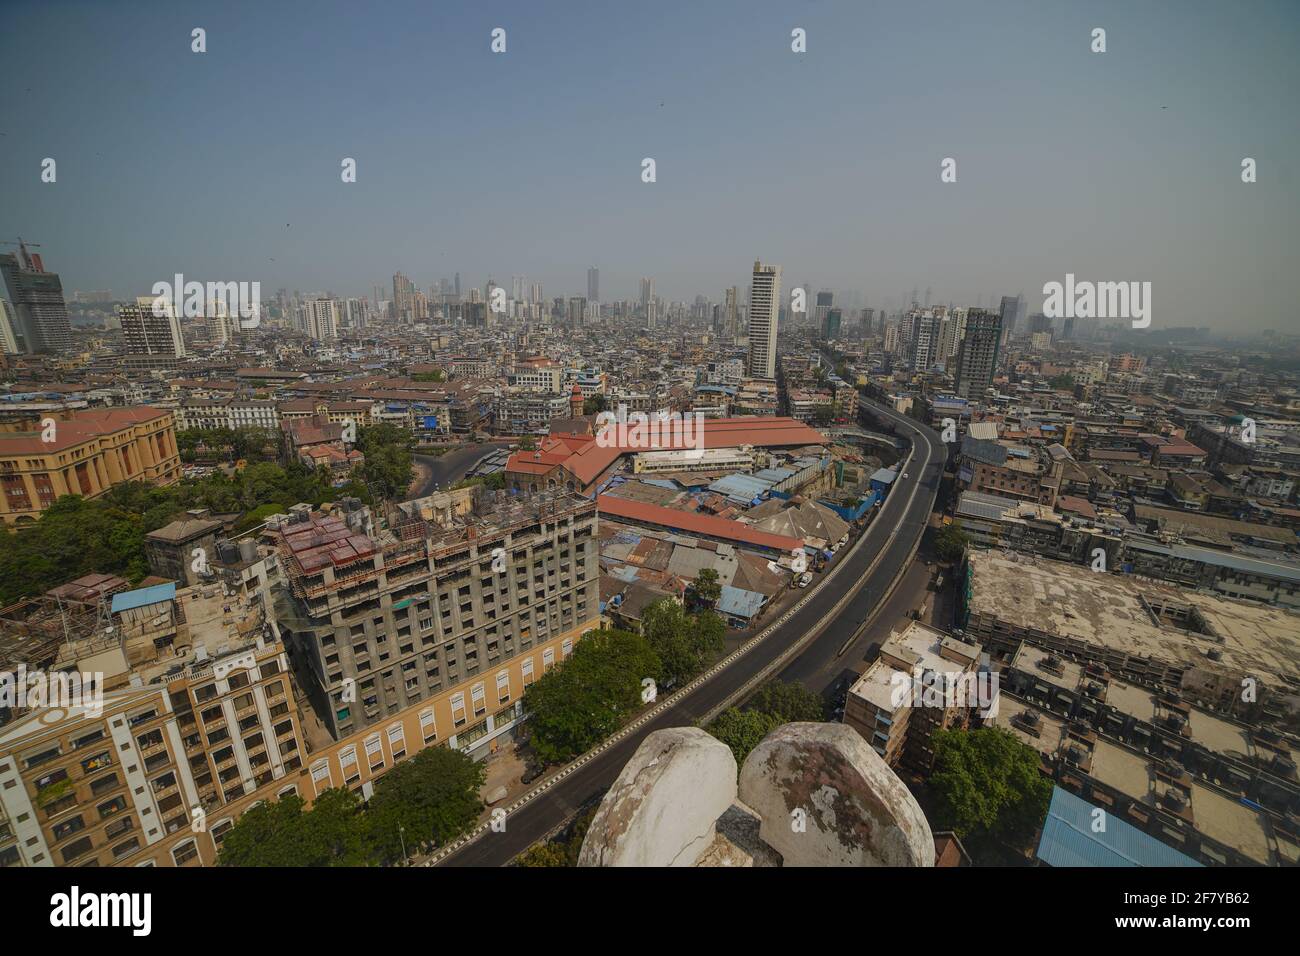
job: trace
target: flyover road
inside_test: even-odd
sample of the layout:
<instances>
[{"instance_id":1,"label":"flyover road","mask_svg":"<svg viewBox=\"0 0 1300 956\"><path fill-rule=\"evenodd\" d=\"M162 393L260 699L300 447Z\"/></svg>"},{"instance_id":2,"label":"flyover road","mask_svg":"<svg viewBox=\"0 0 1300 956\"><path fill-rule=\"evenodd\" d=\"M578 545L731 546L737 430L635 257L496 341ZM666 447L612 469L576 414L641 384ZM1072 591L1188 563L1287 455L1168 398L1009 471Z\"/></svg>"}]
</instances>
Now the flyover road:
<instances>
[{"instance_id":1,"label":"flyover road","mask_svg":"<svg viewBox=\"0 0 1300 956\"><path fill-rule=\"evenodd\" d=\"M483 825L448 854L437 859L439 865L470 866L502 866L554 830L603 790L610 786L648 732L694 724L776 666L787 675L824 673L840 657L847 665L857 663L847 652L859 642L864 622L908 560L925 527L938 490L946 452L937 434L907 417L873 403L872 410L913 441L913 455L869 527L861 545L841 552L833 566L845 564L780 625L765 630L767 637L743 646L735 660L683 691L671 704L602 750L545 781L509 809L504 830L497 832ZM781 659L796 641L824 628L788 662ZM827 623L822 621L849 589L857 592Z\"/></svg>"}]
</instances>

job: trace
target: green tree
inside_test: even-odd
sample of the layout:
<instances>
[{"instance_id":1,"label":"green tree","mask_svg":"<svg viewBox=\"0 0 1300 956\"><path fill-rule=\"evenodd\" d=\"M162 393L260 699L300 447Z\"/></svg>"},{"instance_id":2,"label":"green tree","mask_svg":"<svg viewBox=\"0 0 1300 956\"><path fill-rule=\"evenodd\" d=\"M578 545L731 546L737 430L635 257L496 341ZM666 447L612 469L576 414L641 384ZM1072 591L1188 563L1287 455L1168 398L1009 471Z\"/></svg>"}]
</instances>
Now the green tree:
<instances>
[{"instance_id":1,"label":"green tree","mask_svg":"<svg viewBox=\"0 0 1300 956\"><path fill-rule=\"evenodd\" d=\"M721 585L717 571L712 568L704 568L699 573L690 587L690 592L696 605L712 608L721 597Z\"/></svg>"},{"instance_id":2,"label":"green tree","mask_svg":"<svg viewBox=\"0 0 1300 956\"><path fill-rule=\"evenodd\" d=\"M442 745L421 750L409 760L399 763L377 780L374 795L365 816L368 844L382 862L391 863L401 859L403 840L408 851L420 844L444 845L472 827L484 806L478 795L485 778L486 768L462 752Z\"/></svg>"},{"instance_id":3,"label":"green tree","mask_svg":"<svg viewBox=\"0 0 1300 956\"><path fill-rule=\"evenodd\" d=\"M648 677L658 682L661 675L660 661L647 640L639 635L617 630L600 630L582 637L569 658L527 688L523 704L530 717L532 747L540 760L547 764L566 761L594 747L618 729L627 717L641 706L642 680Z\"/></svg>"},{"instance_id":4,"label":"green tree","mask_svg":"<svg viewBox=\"0 0 1300 956\"><path fill-rule=\"evenodd\" d=\"M390 499L403 497L410 485L412 477L414 435L405 429L388 423L379 423L359 429L357 433L357 447L366 458L360 473L364 481L378 490L381 497Z\"/></svg>"},{"instance_id":5,"label":"green tree","mask_svg":"<svg viewBox=\"0 0 1300 956\"><path fill-rule=\"evenodd\" d=\"M720 617L710 610L691 614L672 598L663 598L647 606L641 617L642 632L662 663L664 680L671 686L685 683L701 672L710 661L721 653L725 645L725 625Z\"/></svg>"},{"instance_id":6,"label":"green tree","mask_svg":"<svg viewBox=\"0 0 1300 956\"><path fill-rule=\"evenodd\" d=\"M940 529L935 538L934 549L936 557L943 563L955 563L960 561L970 540L962 529L960 522L953 522Z\"/></svg>"},{"instance_id":7,"label":"green tree","mask_svg":"<svg viewBox=\"0 0 1300 956\"><path fill-rule=\"evenodd\" d=\"M1052 784L1041 772L1039 753L1003 728L989 727L972 731L948 730L936 732L932 740L936 762L928 784L938 798L935 813L936 829L953 829L961 838L990 839L1016 847L1024 847L1032 840L1045 817L1050 800Z\"/></svg>"},{"instance_id":8,"label":"green tree","mask_svg":"<svg viewBox=\"0 0 1300 956\"><path fill-rule=\"evenodd\" d=\"M373 856L364 843L358 798L346 789L336 787L319 795L310 810L304 809L304 801L295 795L259 805L245 813L224 836L218 860L220 865L245 867L256 866L291 867L352 866L365 865L373 861Z\"/></svg>"},{"instance_id":9,"label":"green tree","mask_svg":"<svg viewBox=\"0 0 1300 956\"><path fill-rule=\"evenodd\" d=\"M606 397L602 394L595 394L585 399L583 405L583 415L590 415L598 414L607 410L608 405Z\"/></svg>"},{"instance_id":10,"label":"green tree","mask_svg":"<svg viewBox=\"0 0 1300 956\"><path fill-rule=\"evenodd\" d=\"M827 716L825 702L821 696L800 684L773 680L762 686L747 703L747 707L779 718L781 723L796 722L824 722Z\"/></svg>"},{"instance_id":11,"label":"green tree","mask_svg":"<svg viewBox=\"0 0 1300 956\"><path fill-rule=\"evenodd\" d=\"M723 711L706 729L710 734L730 747L739 767L751 751L775 728L786 722L773 715L755 710L742 710L733 706Z\"/></svg>"}]
</instances>

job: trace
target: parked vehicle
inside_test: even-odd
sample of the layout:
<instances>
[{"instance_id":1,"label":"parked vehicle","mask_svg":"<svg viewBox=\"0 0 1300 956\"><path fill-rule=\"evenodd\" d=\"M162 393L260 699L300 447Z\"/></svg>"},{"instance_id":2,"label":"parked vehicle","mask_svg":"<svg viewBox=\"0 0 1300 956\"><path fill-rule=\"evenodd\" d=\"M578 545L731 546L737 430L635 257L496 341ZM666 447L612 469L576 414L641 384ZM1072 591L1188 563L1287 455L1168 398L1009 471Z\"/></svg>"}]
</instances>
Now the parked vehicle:
<instances>
[{"instance_id":1,"label":"parked vehicle","mask_svg":"<svg viewBox=\"0 0 1300 956\"><path fill-rule=\"evenodd\" d=\"M804 588L808 587L812 580L812 572L805 572L799 576L796 582L799 588Z\"/></svg>"}]
</instances>

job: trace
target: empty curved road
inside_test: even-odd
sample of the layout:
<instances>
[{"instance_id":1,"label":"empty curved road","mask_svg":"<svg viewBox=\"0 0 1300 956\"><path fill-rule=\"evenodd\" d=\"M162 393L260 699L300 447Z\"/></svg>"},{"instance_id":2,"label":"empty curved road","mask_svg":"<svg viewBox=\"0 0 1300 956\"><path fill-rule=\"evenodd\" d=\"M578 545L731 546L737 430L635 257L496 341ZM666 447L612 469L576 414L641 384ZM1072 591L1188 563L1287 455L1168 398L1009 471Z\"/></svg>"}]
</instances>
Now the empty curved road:
<instances>
[{"instance_id":1,"label":"empty curved road","mask_svg":"<svg viewBox=\"0 0 1300 956\"><path fill-rule=\"evenodd\" d=\"M787 680L837 671L841 648L850 650L861 642L863 627L911 553L924 530L938 490L946 452L936 432L907 417L872 403L871 410L912 440L914 453L866 533L863 543L838 559L846 564L834 578L817 589L804 606L742 656L649 721L511 812L504 832L486 831L440 861L440 865L502 866L560 825L601 791L609 787L645 736L654 730L693 725L775 663L790 646L818 629L823 618L847 590L856 590L853 599L779 671ZM856 664L856 658L843 654L844 665Z\"/></svg>"}]
</instances>

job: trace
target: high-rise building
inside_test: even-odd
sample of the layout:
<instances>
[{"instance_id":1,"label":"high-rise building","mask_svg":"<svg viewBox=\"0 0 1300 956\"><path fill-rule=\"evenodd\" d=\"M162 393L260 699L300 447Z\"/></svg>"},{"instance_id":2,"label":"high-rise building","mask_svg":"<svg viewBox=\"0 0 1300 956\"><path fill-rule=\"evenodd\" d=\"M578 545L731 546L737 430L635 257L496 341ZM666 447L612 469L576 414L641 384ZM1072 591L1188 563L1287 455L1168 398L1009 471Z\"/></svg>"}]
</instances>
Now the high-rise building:
<instances>
[{"instance_id":1,"label":"high-rise building","mask_svg":"<svg viewBox=\"0 0 1300 956\"><path fill-rule=\"evenodd\" d=\"M599 270L595 267L590 267L587 271L587 300L591 303L597 303L600 301L599 292Z\"/></svg>"},{"instance_id":2,"label":"high-rise building","mask_svg":"<svg viewBox=\"0 0 1300 956\"><path fill-rule=\"evenodd\" d=\"M330 298L321 297L306 300L300 308L298 319L299 330L306 332L311 338L320 341L330 341L338 338L339 318L339 302Z\"/></svg>"},{"instance_id":3,"label":"high-rise building","mask_svg":"<svg viewBox=\"0 0 1300 956\"><path fill-rule=\"evenodd\" d=\"M724 325L723 329L726 335L734 341L740 336L740 330L738 300L738 287L728 287L725 294Z\"/></svg>"},{"instance_id":4,"label":"high-rise building","mask_svg":"<svg viewBox=\"0 0 1300 956\"><path fill-rule=\"evenodd\" d=\"M368 304L364 297L360 298L349 298L340 302L340 323L342 328L357 329L365 328L368 323Z\"/></svg>"},{"instance_id":5,"label":"high-rise building","mask_svg":"<svg viewBox=\"0 0 1300 956\"><path fill-rule=\"evenodd\" d=\"M1001 337L1001 317L983 309L972 309L967 314L965 332L957 351L957 361L955 373L956 393L967 400L984 398L985 390L991 385L996 368Z\"/></svg>"},{"instance_id":6,"label":"high-rise building","mask_svg":"<svg viewBox=\"0 0 1300 956\"><path fill-rule=\"evenodd\" d=\"M314 514L306 522L285 522L269 532L277 540L296 620L291 641L305 662L304 677L313 684L311 698L330 702L319 716L336 741L375 724L382 734L395 713L419 706L439 740L477 756L521 721L523 689L570 654L579 636L599 623L599 561L596 501L574 494L545 493L502 501L460 488L408 503L401 538L389 532L363 533L337 518ZM542 597L533 593L532 572L545 567L556 581ZM321 544L338 535L353 546L345 563ZM493 552L500 545L509 565L496 572Z\"/></svg>"},{"instance_id":7,"label":"high-rise building","mask_svg":"<svg viewBox=\"0 0 1300 956\"><path fill-rule=\"evenodd\" d=\"M28 354L39 352L59 353L71 347L71 329L59 275L44 270L41 255L29 252L27 245L19 240L19 253L0 255L0 267L16 318L14 329L19 349Z\"/></svg>"},{"instance_id":8,"label":"high-rise building","mask_svg":"<svg viewBox=\"0 0 1300 956\"><path fill-rule=\"evenodd\" d=\"M920 309L910 312L911 353L913 368L919 371L928 371L939 359L940 329L940 317L934 310Z\"/></svg>"},{"instance_id":9,"label":"high-rise building","mask_svg":"<svg viewBox=\"0 0 1300 956\"><path fill-rule=\"evenodd\" d=\"M821 334L823 339L828 340L838 339L841 333L842 317L842 310L838 308L829 308L826 313L822 321Z\"/></svg>"},{"instance_id":10,"label":"high-rise building","mask_svg":"<svg viewBox=\"0 0 1300 956\"><path fill-rule=\"evenodd\" d=\"M873 330L873 321L875 309L869 308L865 308L862 310L861 321L862 334L864 338L871 337Z\"/></svg>"},{"instance_id":11,"label":"high-rise building","mask_svg":"<svg viewBox=\"0 0 1300 956\"><path fill-rule=\"evenodd\" d=\"M999 313L1003 329L1006 333L1014 333L1018 314L1018 298L1010 296L1002 296Z\"/></svg>"},{"instance_id":12,"label":"high-rise building","mask_svg":"<svg viewBox=\"0 0 1300 956\"><path fill-rule=\"evenodd\" d=\"M137 298L134 304L125 304L118 307L118 317L129 357L151 357L165 360L185 357L186 350L179 320L171 300L164 296L145 296Z\"/></svg>"},{"instance_id":13,"label":"high-rise building","mask_svg":"<svg viewBox=\"0 0 1300 956\"><path fill-rule=\"evenodd\" d=\"M816 296L816 301L813 319L816 327L824 330L826 315L833 303L833 294L828 291L819 291Z\"/></svg>"},{"instance_id":14,"label":"high-rise building","mask_svg":"<svg viewBox=\"0 0 1300 956\"><path fill-rule=\"evenodd\" d=\"M398 271L393 277L393 318L400 322L409 323L413 322L416 317L414 311L414 299L415 287L413 282Z\"/></svg>"},{"instance_id":15,"label":"high-rise building","mask_svg":"<svg viewBox=\"0 0 1300 956\"><path fill-rule=\"evenodd\" d=\"M570 327L575 329L582 327L585 323L588 300L583 297L574 296L569 298L568 303L568 323Z\"/></svg>"},{"instance_id":16,"label":"high-rise building","mask_svg":"<svg viewBox=\"0 0 1300 956\"><path fill-rule=\"evenodd\" d=\"M12 307L7 300L0 298L0 354L18 354L20 350L18 344L18 338L15 330L16 314Z\"/></svg>"},{"instance_id":17,"label":"high-rise building","mask_svg":"<svg viewBox=\"0 0 1300 956\"><path fill-rule=\"evenodd\" d=\"M749 375L756 378L775 379L778 324L778 312L780 305L781 269L776 265L765 265L756 260L754 264L749 295L749 349L747 369Z\"/></svg>"}]
</instances>

